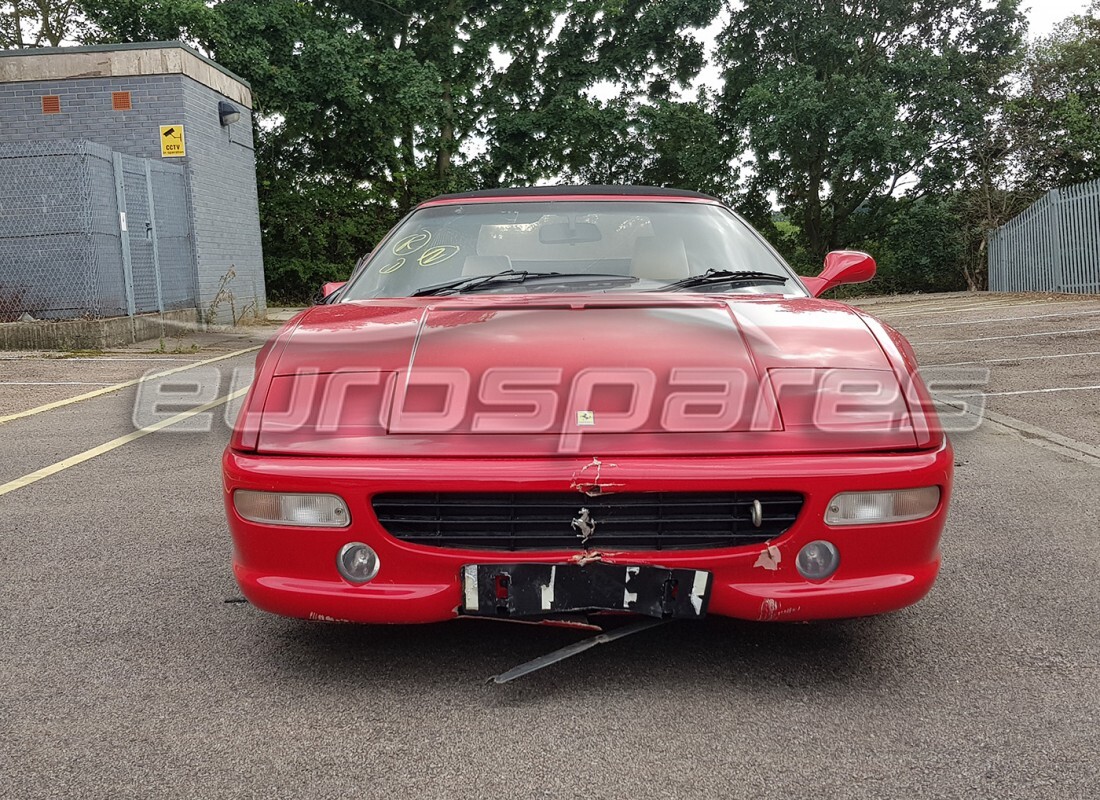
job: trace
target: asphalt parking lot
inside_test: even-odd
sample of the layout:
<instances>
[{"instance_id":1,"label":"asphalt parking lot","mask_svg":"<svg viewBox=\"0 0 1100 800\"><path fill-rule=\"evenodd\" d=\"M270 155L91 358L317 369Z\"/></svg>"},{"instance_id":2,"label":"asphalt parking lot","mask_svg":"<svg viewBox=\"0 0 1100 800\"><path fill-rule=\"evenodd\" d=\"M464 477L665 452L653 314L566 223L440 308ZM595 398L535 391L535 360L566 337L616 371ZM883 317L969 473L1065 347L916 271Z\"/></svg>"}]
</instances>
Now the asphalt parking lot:
<instances>
[{"instance_id":1,"label":"asphalt parking lot","mask_svg":"<svg viewBox=\"0 0 1100 800\"><path fill-rule=\"evenodd\" d=\"M406 797L1095 798L1100 784L1100 400L1100 297L955 295L868 299L859 304L905 333L944 388L945 409L985 407L990 416L976 427L965 413L953 438L958 470L940 580L928 599L886 617L811 625L741 623L718 619L664 626L599 648L503 687L486 684L487 677L585 636L577 632L473 621L418 627L351 627L275 618L240 602L229 568L230 546L220 504L218 458L227 438L227 402L271 327L236 335L196 334L164 348L146 344L103 355L0 354L0 797ZM135 403L143 374L180 368L173 380L203 370L217 385L159 418L174 423L148 435L135 431Z\"/></svg>"}]
</instances>

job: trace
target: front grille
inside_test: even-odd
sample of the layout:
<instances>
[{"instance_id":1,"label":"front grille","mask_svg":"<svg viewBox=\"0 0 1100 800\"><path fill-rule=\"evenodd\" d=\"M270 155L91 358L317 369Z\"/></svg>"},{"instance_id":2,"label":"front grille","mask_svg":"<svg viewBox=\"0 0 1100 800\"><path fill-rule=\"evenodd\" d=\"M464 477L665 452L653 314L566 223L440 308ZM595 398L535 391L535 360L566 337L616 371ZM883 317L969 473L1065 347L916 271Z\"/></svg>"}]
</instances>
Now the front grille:
<instances>
[{"instance_id":1,"label":"front grille","mask_svg":"<svg viewBox=\"0 0 1100 800\"><path fill-rule=\"evenodd\" d=\"M556 493L389 493L373 497L374 512L387 533L409 543L447 548L472 548L510 551L595 548L649 550L723 548L767 542L785 532L794 522L803 504L802 494L781 492L671 493L626 493L587 497L575 492ZM578 518L595 523L590 538L582 542L583 523L573 524ZM753 524L754 499L761 504L760 527ZM581 509L589 510L586 519Z\"/></svg>"}]
</instances>

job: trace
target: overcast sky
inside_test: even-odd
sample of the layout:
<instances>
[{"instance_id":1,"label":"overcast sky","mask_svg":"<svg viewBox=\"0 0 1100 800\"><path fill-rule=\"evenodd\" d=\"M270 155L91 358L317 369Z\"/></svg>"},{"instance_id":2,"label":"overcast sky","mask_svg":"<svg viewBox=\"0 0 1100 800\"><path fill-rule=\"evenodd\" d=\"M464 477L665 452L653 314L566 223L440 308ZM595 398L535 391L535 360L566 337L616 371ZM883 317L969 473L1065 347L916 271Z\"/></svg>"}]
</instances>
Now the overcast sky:
<instances>
[{"instance_id":1,"label":"overcast sky","mask_svg":"<svg viewBox=\"0 0 1100 800\"><path fill-rule=\"evenodd\" d=\"M1089 4L1086 0L1025 0L1021 4L1028 16L1029 22L1029 37L1043 36L1050 33L1055 24L1069 16L1083 13Z\"/></svg>"}]
</instances>

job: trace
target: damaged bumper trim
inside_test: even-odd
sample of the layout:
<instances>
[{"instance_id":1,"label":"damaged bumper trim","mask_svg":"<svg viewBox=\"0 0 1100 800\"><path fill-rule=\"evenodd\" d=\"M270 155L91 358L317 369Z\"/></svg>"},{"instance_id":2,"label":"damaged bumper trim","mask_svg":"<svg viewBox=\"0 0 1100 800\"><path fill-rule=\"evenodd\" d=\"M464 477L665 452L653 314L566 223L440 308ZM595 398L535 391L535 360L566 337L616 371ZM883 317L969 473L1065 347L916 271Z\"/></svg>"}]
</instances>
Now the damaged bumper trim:
<instances>
[{"instance_id":1,"label":"damaged bumper trim","mask_svg":"<svg viewBox=\"0 0 1100 800\"><path fill-rule=\"evenodd\" d=\"M504 684L584 652L598 645L608 643L632 634L641 632L665 623L665 620L655 619L644 619L637 622L581 640L527 662L491 678L492 682L498 685Z\"/></svg>"}]
</instances>

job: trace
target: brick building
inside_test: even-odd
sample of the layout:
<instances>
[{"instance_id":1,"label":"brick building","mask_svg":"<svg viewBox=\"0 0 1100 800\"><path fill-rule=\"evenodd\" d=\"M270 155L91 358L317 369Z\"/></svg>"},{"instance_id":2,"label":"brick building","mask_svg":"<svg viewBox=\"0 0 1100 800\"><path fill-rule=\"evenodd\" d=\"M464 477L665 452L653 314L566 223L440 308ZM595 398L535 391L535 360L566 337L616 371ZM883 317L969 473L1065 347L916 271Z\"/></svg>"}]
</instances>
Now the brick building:
<instances>
[{"instance_id":1,"label":"brick building","mask_svg":"<svg viewBox=\"0 0 1100 800\"><path fill-rule=\"evenodd\" d=\"M78 316L104 316L193 308L208 321L223 323L264 314L266 305L254 161L251 90L246 82L180 42L0 51L0 244L0 290L6 284L12 297L24 297L33 316L60 318ZM85 288L59 296L77 281ZM58 298L48 294L56 281Z\"/></svg>"}]
</instances>

